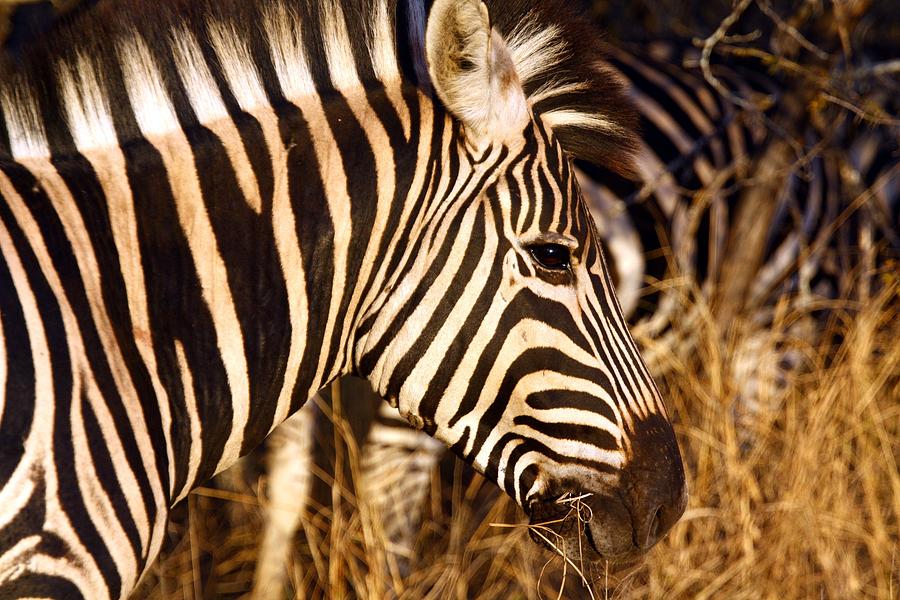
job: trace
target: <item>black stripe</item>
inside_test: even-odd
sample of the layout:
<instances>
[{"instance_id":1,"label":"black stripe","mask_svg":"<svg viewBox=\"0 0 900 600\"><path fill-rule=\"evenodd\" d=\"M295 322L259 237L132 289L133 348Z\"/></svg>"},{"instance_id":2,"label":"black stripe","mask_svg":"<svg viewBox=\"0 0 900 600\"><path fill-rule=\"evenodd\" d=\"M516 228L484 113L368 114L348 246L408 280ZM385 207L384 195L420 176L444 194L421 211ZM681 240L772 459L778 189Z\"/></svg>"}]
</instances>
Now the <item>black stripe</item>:
<instances>
[{"instance_id":1,"label":"black stripe","mask_svg":"<svg viewBox=\"0 0 900 600\"><path fill-rule=\"evenodd\" d=\"M607 402L597 397L584 392L570 390L559 390L547 389L529 394L525 399L525 403L530 407L537 409L574 409L592 412L601 416L615 426L617 422L615 413ZM553 349L543 348L537 348L527 351L534 356L534 360L546 365L552 364L558 372L569 374L584 372L586 367ZM578 376L587 379L609 393L613 392L613 384L606 375L597 369L590 369L590 376L580 375Z\"/></svg>"},{"instance_id":2,"label":"black stripe","mask_svg":"<svg viewBox=\"0 0 900 600\"><path fill-rule=\"evenodd\" d=\"M289 5L296 7L299 18L299 23L308 67L324 105L326 105L329 92L334 90L334 85L331 80L325 51L324 36L324 11L318 6L311 6L312 3L302 2L296 2Z\"/></svg>"},{"instance_id":3,"label":"black stripe","mask_svg":"<svg viewBox=\"0 0 900 600\"><path fill-rule=\"evenodd\" d=\"M211 477L217 465L231 428L218 425L231 422L233 408L224 367L218 348L213 321L203 297L192 254L184 233L178 225L180 221L161 157L155 148L145 141L133 141L123 147L126 160L128 179L133 192L139 244L143 263L150 325L158 372L169 399L171 415L171 436L176 470L174 489L180 489L185 483L191 446L199 441L202 445L202 459L197 481ZM193 385L201 426L201 440L193 440L175 349L175 341L182 342L187 363L193 375Z\"/></svg>"},{"instance_id":4,"label":"black stripe","mask_svg":"<svg viewBox=\"0 0 900 600\"><path fill-rule=\"evenodd\" d=\"M242 349L247 361L250 395L249 419L245 427L242 453L248 452L260 442L270 430L276 406L270 399L276 397L283 384L291 337L287 291L273 232L271 197L264 200L261 214L257 214L247 203L223 144L212 132L201 126L188 128L186 134L191 145L204 203L228 277L228 286L235 308L244 344ZM201 256L195 258L201 262L206 259Z\"/></svg>"},{"instance_id":5,"label":"black stripe","mask_svg":"<svg viewBox=\"0 0 900 600\"><path fill-rule=\"evenodd\" d=\"M0 490L6 485L24 453L24 443L30 431L35 407L35 373L32 352L32 343L26 326L24 313L5 257L0 253L0 323L2 327L2 338L0 342L4 344L6 367L6 380L3 395L5 399L3 410L0 414ZM0 532L0 540L7 539Z\"/></svg>"},{"instance_id":6,"label":"black stripe","mask_svg":"<svg viewBox=\"0 0 900 600\"><path fill-rule=\"evenodd\" d=\"M124 482L118 478L115 472L108 448L105 443L100 425L84 389L80 398L74 400L81 403L81 408L86 436L91 456L93 470L107 497L118 520L130 543L136 564L142 567L145 550L142 546L137 526L129 510L127 499L123 492Z\"/></svg>"},{"instance_id":7,"label":"black stripe","mask_svg":"<svg viewBox=\"0 0 900 600\"><path fill-rule=\"evenodd\" d=\"M0 556L6 555L20 542L35 536L43 536L48 535L43 532L46 518L46 506L45 501L46 485L41 467L35 466L30 474L30 478L35 484L27 500L12 518L0 528ZM0 593L5 591L0 583Z\"/></svg>"},{"instance_id":8,"label":"black stripe","mask_svg":"<svg viewBox=\"0 0 900 600\"><path fill-rule=\"evenodd\" d=\"M529 203L530 199L522 197L522 182L516 178L515 173L521 164L523 168L522 173L526 175L529 171L528 168L529 162L535 158L527 153L522 152L518 156L511 160L504 176L505 184L509 190L511 198L510 205L510 222L513 229L517 226L519 218L523 209L527 209L525 205Z\"/></svg>"},{"instance_id":9,"label":"black stripe","mask_svg":"<svg viewBox=\"0 0 900 600\"><path fill-rule=\"evenodd\" d=\"M62 577L42 574L30 573L6 583L0 584L0 595L5 599L32 598L37 597L58 600L77 600L85 598L74 583Z\"/></svg>"},{"instance_id":10,"label":"black stripe","mask_svg":"<svg viewBox=\"0 0 900 600\"><path fill-rule=\"evenodd\" d=\"M307 399L308 390L313 385L320 353L324 351L325 344L324 335L332 299L330 282L334 280L334 226L325 194L324 185L319 174L319 162L313 144L309 126L297 106L285 103L278 107L282 140L288 150L286 175L289 196L296 219L296 230L306 281L305 293L307 297L309 318L305 335L306 343L291 404L291 411L298 409Z\"/></svg>"},{"instance_id":11,"label":"black stripe","mask_svg":"<svg viewBox=\"0 0 900 600\"><path fill-rule=\"evenodd\" d=\"M540 208L534 187L534 171L537 158L536 154L528 153L523 172L522 190L525 192L525 197L521 198L521 202L525 203L527 207L525 219L522 228L523 232L535 227L535 221L540 218L539 212Z\"/></svg>"},{"instance_id":12,"label":"black stripe","mask_svg":"<svg viewBox=\"0 0 900 600\"><path fill-rule=\"evenodd\" d=\"M11 151L9 135L6 124L6 119L2 104L0 104L0 165L7 160L9 160Z\"/></svg>"},{"instance_id":13,"label":"black stripe","mask_svg":"<svg viewBox=\"0 0 900 600\"><path fill-rule=\"evenodd\" d=\"M611 451L618 449L618 443L615 437L605 430L590 426L571 423L557 423L541 421L532 416L518 416L513 419L515 425L525 426L555 439L577 441Z\"/></svg>"}]
</instances>

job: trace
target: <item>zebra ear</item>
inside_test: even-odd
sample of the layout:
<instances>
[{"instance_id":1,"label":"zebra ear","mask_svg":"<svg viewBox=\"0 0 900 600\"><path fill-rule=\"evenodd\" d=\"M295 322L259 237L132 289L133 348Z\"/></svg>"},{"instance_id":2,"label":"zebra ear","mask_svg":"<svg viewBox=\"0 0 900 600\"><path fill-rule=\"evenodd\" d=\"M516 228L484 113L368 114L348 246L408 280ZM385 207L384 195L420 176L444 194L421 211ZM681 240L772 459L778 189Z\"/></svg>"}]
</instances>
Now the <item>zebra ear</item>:
<instances>
[{"instance_id":1,"label":"zebra ear","mask_svg":"<svg viewBox=\"0 0 900 600\"><path fill-rule=\"evenodd\" d=\"M428 19L425 43L428 69L433 87L448 111L465 125L467 133L479 141L502 141L514 136L521 135L530 118L525 94L504 39L491 26L487 6L479 0L435 0Z\"/></svg>"}]
</instances>

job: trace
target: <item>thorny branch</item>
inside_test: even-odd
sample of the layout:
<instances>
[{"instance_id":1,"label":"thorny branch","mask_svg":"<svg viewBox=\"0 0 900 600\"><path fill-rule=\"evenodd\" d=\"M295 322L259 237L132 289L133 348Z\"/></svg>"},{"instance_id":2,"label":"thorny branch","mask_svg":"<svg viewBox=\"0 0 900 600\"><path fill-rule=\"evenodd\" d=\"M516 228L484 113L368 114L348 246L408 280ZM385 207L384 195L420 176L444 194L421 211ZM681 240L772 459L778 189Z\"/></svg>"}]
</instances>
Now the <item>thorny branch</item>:
<instances>
[{"instance_id":1,"label":"thorny branch","mask_svg":"<svg viewBox=\"0 0 900 600\"><path fill-rule=\"evenodd\" d=\"M769 0L739 0L712 34L703 39L696 38L693 43L701 49L699 65L705 79L710 85L736 105L749 111L760 112L771 106L772 98L745 98L732 91L714 74L711 63L713 52L736 56L755 58L770 68L783 71L802 78L816 88L817 96L809 105L831 104L849 112L862 121L879 126L900 126L900 120L887 112L875 102L869 102L854 92L855 85L862 80L889 76L900 73L900 58L861 67L851 68L849 61L852 55L847 27L848 17L838 1L833 3L834 17L841 42L842 58L833 62L844 66L818 65L809 66L757 47L737 46L761 38L758 31L740 35L728 34L754 2L777 28L822 62L827 63L834 58L811 41L775 11Z\"/></svg>"}]
</instances>

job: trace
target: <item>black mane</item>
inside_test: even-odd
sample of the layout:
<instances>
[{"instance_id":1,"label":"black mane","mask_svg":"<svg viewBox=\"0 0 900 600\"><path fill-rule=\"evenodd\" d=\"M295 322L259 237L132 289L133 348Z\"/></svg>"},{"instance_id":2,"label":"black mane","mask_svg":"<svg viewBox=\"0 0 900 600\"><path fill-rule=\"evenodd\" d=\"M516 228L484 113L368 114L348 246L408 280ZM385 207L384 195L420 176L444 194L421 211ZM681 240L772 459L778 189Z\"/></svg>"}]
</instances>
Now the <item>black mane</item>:
<instances>
[{"instance_id":1,"label":"black mane","mask_svg":"<svg viewBox=\"0 0 900 600\"><path fill-rule=\"evenodd\" d=\"M276 100L282 95L268 65L267 35L263 28L263 11L276 5L285 7L301 29L316 89L323 91L332 87L325 61L320 23L322 3L316 0L101 0L97 5L66 20L28 48L18 60L7 58L0 66L0 91L15 99L24 89L39 102L48 136L55 125L65 125L56 90L58 64L64 61L73 64L77 55L88 56L106 81L112 107L128 101L121 86L113 85L121 80L116 41L138 32L157 58L168 89L179 85L171 55L171 35L180 28L196 35L210 64L215 67L217 59L208 42L208 22L222 22L233 28L250 50L271 99ZM615 74L607 65L599 32L564 0L491 0L487 2L494 26L512 46L540 51L523 53L527 73L520 72L535 115L567 114L566 121L552 128L569 155L621 171L628 171L635 148L635 115ZM394 51L403 76L430 94L423 49L428 0L384 0L389 15L393 15ZM369 51L373 35L370 14L377 0L336 0L344 12L358 75L364 83L376 80ZM182 94L173 95L179 114L190 114L190 108L177 101ZM6 131L0 118L0 146L6 146ZM592 118L604 122L602 128L591 123ZM520 43L541 38L541 44Z\"/></svg>"}]
</instances>

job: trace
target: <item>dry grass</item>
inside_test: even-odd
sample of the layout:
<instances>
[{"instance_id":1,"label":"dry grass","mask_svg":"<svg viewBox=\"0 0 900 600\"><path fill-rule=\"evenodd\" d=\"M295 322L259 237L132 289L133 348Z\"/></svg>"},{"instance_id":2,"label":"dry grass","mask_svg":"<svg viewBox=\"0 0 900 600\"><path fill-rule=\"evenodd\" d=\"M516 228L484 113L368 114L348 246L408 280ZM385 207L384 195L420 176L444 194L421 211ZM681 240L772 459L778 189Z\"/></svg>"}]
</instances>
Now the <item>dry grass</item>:
<instances>
[{"instance_id":1,"label":"dry grass","mask_svg":"<svg viewBox=\"0 0 900 600\"><path fill-rule=\"evenodd\" d=\"M797 345L808 361L808 369L796 375L781 393L766 394L777 386L761 384L759 404L750 418L743 414L735 391L741 388L728 369L729 344L719 345L718 340L728 339L732 349L755 332L739 322L726 335L709 335L697 362L666 377L679 422L680 443L689 463L691 504L682 521L648 562L645 574L623 595L627 597L760 598L891 598L897 595L900 507L900 479L897 468L900 434L900 359L897 284L893 282L883 293L852 314L837 312L826 340L815 346ZM790 323L803 315L785 313L766 332L762 353L793 341L787 333Z\"/></svg>"},{"instance_id":2,"label":"dry grass","mask_svg":"<svg viewBox=\"0 0 900 600\"><path fill-rule=\"evenodd\" d=\"M764 330L738 318L723 332L708 318L696 333L699 341L691 357L669 356L671 369L662 381L677 418L677 430L687 466L692 500L682 520L642 564L624 572L608 566L585 568L593 590L582 587L577 559L568 563L531 543L525 527L495 526L524 522L521 512L491 484L458 463L447 462L435 477L433 494L407 577L401 578L372 515L356 510L350 484L354 472L339 473L331 506L320 506L306 527L314 544L298 543L291 570L296 598L389 597L393 589L400 598L658 598L891 598L900 596L900 476L897 469L900 439L900 282L885 274L880 293L867 301L834 308L821 341L812 345L793 337L794 325L810 315L785 303ZM258 495L249 487L238 494L206 490L195 493L172 527L173 543L143 590L151 598L236 597L249 589L260 524ZM802 355L806 366L784 379L758 383L759 396L752 405L741 399L745 369L735 369L733 358L751 338L753 352L768 353L788 347ZM354 443L345 447L352 468L357 459Z\"/></svg>"}]
</instances>

